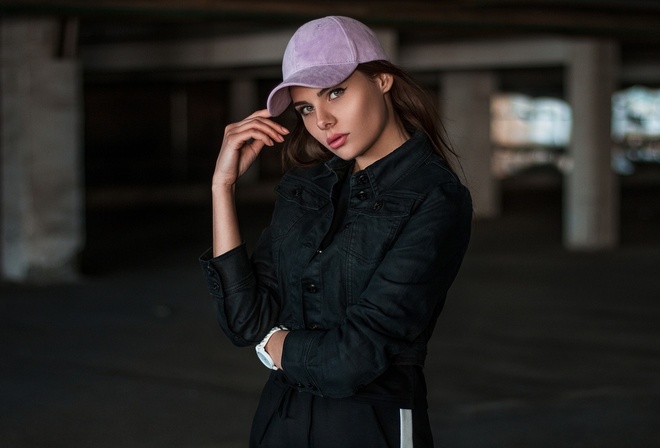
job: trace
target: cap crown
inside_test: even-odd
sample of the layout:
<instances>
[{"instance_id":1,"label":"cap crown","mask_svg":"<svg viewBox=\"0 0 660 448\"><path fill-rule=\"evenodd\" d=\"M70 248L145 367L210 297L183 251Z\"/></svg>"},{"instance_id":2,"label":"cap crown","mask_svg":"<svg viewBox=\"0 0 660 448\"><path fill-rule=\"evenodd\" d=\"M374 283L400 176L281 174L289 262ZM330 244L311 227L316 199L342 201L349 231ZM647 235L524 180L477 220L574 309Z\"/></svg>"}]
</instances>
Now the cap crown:
<instances>
[{"instance_id":1,"label":"cap crown","mask_svg":"<svg viewBox=\"0 0 660 448\"><path fill-rule=\"evenodd\" d=\"M288 88L292 86L299 86L317 88L329 88L341 83L352 74L358 64L378 60L390 60L375 35L366 25L354 19L340 16L331 16L309 22L300 27L290 40L285 51L282 64L283 81L272 90L267 101L268 110L273 117L283 112L291 101Z\"/></svg>"},{"instance_id":2,"label":"cap crown","mask_svg":"<svg viewBox=\"0 0 660 448\"><path fill-rule=\"evenodd\" d=\"M359 21L347 17L331 16L309 22L300 27L289 43L285 51L282 68L284 81L299 71L312 67L348 64L357 64L382 59L388 59L378 40L371 30Z\"/></svg>"}]
</instances>

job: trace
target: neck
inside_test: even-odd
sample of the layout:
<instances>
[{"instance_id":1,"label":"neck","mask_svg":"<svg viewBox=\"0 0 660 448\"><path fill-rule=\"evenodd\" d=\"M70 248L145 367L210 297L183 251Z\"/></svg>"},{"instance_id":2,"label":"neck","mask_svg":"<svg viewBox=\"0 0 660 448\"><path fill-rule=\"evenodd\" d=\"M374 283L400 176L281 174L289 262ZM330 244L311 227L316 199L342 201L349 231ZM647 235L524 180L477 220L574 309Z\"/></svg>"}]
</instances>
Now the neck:
<instances>
[{"instance_id":1,"label":"neck","mask_svg":"<svg viewBox=\"0 0 660 448\"><path fill-rule=\"evenodd\" d=\"M366 168L373 163L391 153L405 143L411 136L405 129L397 116L397 119L393 120L383 131L379 140L380 140L379 147L375 151L371 151L369 154L362 157L356 157L353 172L356 172Z\"/></svg>"}]
</instances>

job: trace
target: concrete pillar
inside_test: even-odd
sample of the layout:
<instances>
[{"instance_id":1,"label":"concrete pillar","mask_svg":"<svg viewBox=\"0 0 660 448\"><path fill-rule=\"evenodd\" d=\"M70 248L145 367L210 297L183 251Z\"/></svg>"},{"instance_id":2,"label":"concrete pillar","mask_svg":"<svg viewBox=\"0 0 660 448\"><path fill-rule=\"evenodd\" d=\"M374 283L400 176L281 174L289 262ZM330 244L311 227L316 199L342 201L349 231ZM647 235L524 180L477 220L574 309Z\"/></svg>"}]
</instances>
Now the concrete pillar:
<instances>
[{"instance_id":1,"label":"concrete pillar","mask_svg":"<svg viewBox=\"0 0 660 448\"><path fill-rule=\"evenodd\" d=\"M496 76L490 71L452 71L441 74L441 116L454 149L459 155L466 182L473 196L475 215L480 218L489 218L498 216L501 211L501 205L499 184L493 175L491 167L492 149L490 134L490 102L492 94L496 91Z\"/></svg>"},{"instance_id":2,"label":"concrete pillar","mask_svg":"<svg viewBox=\"0 0 660 448\"><path fill-rule=\"evenodd\" d=\"M69 51L64 45L70 35L60 20L4 18L0 23L1 111L0 167L2 176L0 211L1 218L0 261L2 278L13 281L60 281L75 278L77 273L77 258L83 244L83 215L81 154L81 105L80 68L75 60L67 58Z\"/></svg>"},{"instance_id":3,"label":"concrete pillar","mask_svg":"<svg viewBox=\"0 0 660 448\"><path fill-rule=\"evenodd\" d=\"M258 85L255 80L249 79L238 78L231 81L230 89L230 112L229 114L231 122L241 121L261 107L258 103ZM254 163L238 181L243 184L253 184L259 181L260 161L258 158Z\"/></svg>"},{"instance_id":4,"label":"concrete pillar","mask_svg":"<svg viewBox=\"0 0 660 448\"><path fill-rule=\"evenodd\" d=\"M564 245L570 249L595 250L611 248L617 245L619 230L619 190L618 180L611 167L612 142L610 133L611 121L611 97L614 90L619 68L618 49L614 42L584 39L571 43L569 60L566 71L569 102L572 106L573 126L569 151L573 164L572 170L565 176L564 191Z\"/></svg>"}]
</instances>

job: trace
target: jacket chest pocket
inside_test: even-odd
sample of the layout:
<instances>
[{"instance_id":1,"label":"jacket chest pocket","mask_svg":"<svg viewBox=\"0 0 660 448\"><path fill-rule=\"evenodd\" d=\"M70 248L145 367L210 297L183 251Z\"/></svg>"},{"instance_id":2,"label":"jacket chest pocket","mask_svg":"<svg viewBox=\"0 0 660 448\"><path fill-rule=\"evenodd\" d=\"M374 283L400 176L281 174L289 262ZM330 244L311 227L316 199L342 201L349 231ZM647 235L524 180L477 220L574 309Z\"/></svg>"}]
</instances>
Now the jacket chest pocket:
<instances>
[{"instance_id":1,"label":"jacket chest pocket","mask_svg":"<svg viewBox=\"0 0 660 448\"><path fill-rule=\"evenodd\" d=\"M274 209L271 224L271 234L273 239L278 239L286 235L299 221L307 216L315 214L329 203L329 199L322 196L317 192L301 183L296 183L290 182L281 184L276 187L276 191L279 196Z\"/></svg>"},{"instance_id":2,"label":"jacket chest pocket","mask_svg":"<svg viewBox=\"0 0 660 448\"><path fill-rule=\"evenodd\" d=\"M382 195L369 207L362 207L349 210L344 246L349 256L359 262L371 264L381 261L394 242L401 229L409 218L415 203L415 198Z\"/></svg>"}]
</instances>

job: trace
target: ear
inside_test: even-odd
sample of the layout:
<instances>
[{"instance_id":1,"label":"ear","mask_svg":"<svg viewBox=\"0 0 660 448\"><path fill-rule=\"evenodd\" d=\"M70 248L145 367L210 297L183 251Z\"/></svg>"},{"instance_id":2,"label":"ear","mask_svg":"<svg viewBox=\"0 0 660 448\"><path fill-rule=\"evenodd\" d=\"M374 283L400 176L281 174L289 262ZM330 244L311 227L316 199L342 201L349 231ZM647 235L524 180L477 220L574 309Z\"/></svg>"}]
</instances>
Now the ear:
<instances>
[{"instance_id":1,"label":"ear","mask_svg":"<svg viewBox=\"0 0 660 448\"><path fill-rule=\"evenodd\" d=\"M394 76L388 73L379 73L374 79L377 85L382 93L386 93L390 91L394 82Z\"/></svg>"}]
</instances>

